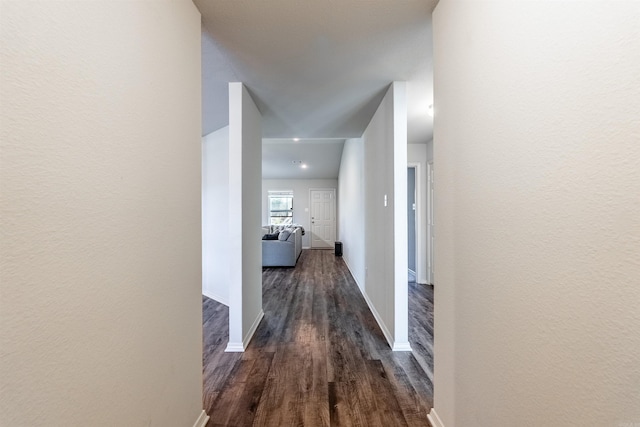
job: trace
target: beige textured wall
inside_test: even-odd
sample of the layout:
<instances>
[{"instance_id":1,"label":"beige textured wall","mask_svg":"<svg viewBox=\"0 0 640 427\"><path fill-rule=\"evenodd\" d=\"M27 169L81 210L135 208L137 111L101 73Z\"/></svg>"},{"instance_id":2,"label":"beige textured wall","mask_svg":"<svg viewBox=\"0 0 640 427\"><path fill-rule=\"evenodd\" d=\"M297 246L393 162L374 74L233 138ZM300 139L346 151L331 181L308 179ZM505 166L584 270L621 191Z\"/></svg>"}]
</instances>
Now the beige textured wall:
<instances>
[{"instance_id":1,"label":"beige textured wall","mask_svg":"<svg viewBox=\"0 0 640 427\"><path fill-rule=\"evenodd\" d=\"M0 3L0 219L0 426L192 426L201 411L200 88L200 15L190 1L122 2L45 1Z\"/></svg>"},{"instance_id":2,"label":"beige textured wall","mask_svg":"<svg viewBox=\"0 0 640 427\"><path fill-rule=\"evenodd\" d=\"M640 424L640 143L640 4L636 2L471 2L441 1L434 14L436 219L435 410L446 427L545 426L624 426Z\"/></svg>"}]
</instances>

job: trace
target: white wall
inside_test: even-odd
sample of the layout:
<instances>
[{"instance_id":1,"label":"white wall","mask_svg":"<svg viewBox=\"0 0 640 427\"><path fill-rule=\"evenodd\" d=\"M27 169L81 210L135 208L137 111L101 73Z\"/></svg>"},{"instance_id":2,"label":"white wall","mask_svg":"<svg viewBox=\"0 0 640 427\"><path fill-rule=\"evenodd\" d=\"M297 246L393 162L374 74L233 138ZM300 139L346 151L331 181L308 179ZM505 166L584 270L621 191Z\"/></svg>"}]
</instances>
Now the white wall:
<instances>
[{"instance_id":1,"label":"white wall","mask_svg":"<svg viewBox=\"0 0 640 427\"><path fill-rule=\"evenodd\" d=\"M264 314L262 310L262 278L261 213L261 184L262 154L261 115L249 93L242 83L234 82L229 84L229 109L230 113L229 130L229 262L229 325L230 333L227 351L244 351Z\"/></svg>"},{"instance_id":2,"label":"white wall","mask_svg":"<svg viewBox=\"0 0 640 427\"><path fill-rule=\"evenodd\" d=\"M293 204L293 221L303 226L305 230L305 234L302 238L302 244L305 249L310 247L311 226L310 225L310 205L309 201L310 195L309 189L336 189L336 194L338 191L338 179L270 179L262 181L262 224L267 226L269 222L268 191L279 190L292 190L294 195ZM338 213L339 207L339 193L337 194L336 213ZM335 234L338 236L338 229ZM336 224L337 229L339 224Z\"/></svg>"},{"instance_id":3,"label":"white wall","mask_svg":"<svg viewBox=\"0 0 640 427\"><path fill-rule=\"evenodd\" d=\"M365 277L365 228L364 224L365 218L364 195L364 151L363 140L359 138L346 140L340 166L338 187L339 221L339 239L343 244L343 257L359 287L364 291Z\"/></svg>"},{"instance_id":4,"label":"white wall","mask_svg":"<svg viewBox=\"0 0 640 427\"><path fill-rule=\"evenodd\" d=\"M446 426L623 426L640 424L640 209L640 55L640 4L636 2L440 2L434 14L436 114L435 126L436 200L435 410Z\"/></svg>"},{"instance_id":5,"label":"white wall","mask_svg":"<svg viewBox=\"0 0 640 427\"><path fill-rule=\"evenodd\" d=\"M407 149L408 164L417 164L419 173L416 177L417 212L416 219L417 236L416 245L417 261L416 265L418 277L417 278L418 283L428 284L427 271L428 265L427 261L428 257L427 244L427 148L427 144L408 144Z\"/></svg>"},{"instance_id":6,"label":"white wall","mask_svg":"<svg viewBox=\"0 0 640 427\"><path fill-rule=\"evenodd\" d=\"M407 226L406 203L407 191L406 88L405 83L393 82L362 137L364 149L364 167L365 245L367 249L365 256L365 296L384 333L391 346L398 350L408 347L407 324ZM387 199L387 206L383 206L385 194Z\"/></svg>"},{"instance_id":7,"label":"white wall","mask_svg":"<svg viewBox=\"0 0 640 427\"><path fill-rule=\"evenodd\" d=\"M229 306L229 256L228 252L229 236L229 211L228 207L229 195L229 127L227 126L202 138L202 266L203 276L202 293L206 296Z\"/></svg>"},{"instance_id":8,"label":"white wall","mask_svg":"<svg viewBox=\"0 0 640 427\"><path fill-rule=\"evenodd\" d=\"M0 160L0 208L2 243L0 247L0 426L70 426L91 425L136 426L192 426L202 411L201 393L202 383L200 144L200 15L191 2L2 2L0 17Z\"/></svg>"}]
</instances>

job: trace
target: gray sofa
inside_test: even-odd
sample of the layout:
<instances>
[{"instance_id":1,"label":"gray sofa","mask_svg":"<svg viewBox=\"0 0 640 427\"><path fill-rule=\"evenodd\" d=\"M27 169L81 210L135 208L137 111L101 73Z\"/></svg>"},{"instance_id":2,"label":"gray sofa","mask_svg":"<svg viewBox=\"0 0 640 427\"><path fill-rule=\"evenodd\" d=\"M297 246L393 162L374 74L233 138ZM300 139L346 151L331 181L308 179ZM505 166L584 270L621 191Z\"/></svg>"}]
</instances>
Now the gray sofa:
<instances>
[{"instance_id":1,"label":"gray sofa","mask_svg":"<svg viewBox=\"0 0 640 427\"><path fill-rule=\"evenodd\" d=\"M263 267L294 267L301 253L302 247L302 230L299 228L295 228L292 233L288 236L287 240L262 240L262 263ZM263 236L267 232L263 227Z\"/></svg>"}]
</instances>

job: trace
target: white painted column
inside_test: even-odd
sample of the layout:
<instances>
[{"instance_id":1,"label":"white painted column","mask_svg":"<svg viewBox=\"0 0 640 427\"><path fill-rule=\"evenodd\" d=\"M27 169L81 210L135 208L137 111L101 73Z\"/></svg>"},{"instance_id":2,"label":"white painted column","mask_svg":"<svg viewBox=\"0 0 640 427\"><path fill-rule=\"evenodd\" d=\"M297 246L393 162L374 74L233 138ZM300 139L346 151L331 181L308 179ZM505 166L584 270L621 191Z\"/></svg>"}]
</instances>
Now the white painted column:
<instances>
[{"instance_id":1,"label":"white painted column","mask_svg":"<svg viewBox=\"0 0 640 427\"><path fill-rule=\"evenodd\" d=\"M229 341L226 351L244 351L264 314L262 310L261 242L260 238L261 224L261 216L262 154L261 115L250 95L242 83L234 82L229 84L229 256Z\"/></svg>"},{"instance_id":2,"label":"white painted column","mask_svg":"<svg viewBox=\"0 0 640 427\"><path fill-rule=\"evenodd\" d=\"M394 199L393 212L394 242L394 338L393 351L411 351L408 339L408 274L407 267L408 263L407 209L407 100L406 82L393 82L393 185Z\"/></svg>"}]
</instances>

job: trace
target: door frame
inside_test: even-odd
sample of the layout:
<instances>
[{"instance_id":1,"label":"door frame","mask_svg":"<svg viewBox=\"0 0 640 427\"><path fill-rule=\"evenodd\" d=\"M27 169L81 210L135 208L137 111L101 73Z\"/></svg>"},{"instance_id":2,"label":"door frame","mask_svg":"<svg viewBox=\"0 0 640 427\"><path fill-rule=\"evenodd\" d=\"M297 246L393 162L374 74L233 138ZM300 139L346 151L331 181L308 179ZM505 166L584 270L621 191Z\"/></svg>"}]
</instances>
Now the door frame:
<instances>
[{"instance_id":1,"label":"door frame","mask_svg":"<svg viewBox=\"0 0 640 427\"><path fill-rule=\"evenodd\" d=\"M309 232L311 233L309 237L309 245L311 249L314 249L313 243L313 239L312 214L313 213L312 196L311 198L312 191L332 191L333 197L333 208L334 234L333 238L334 244L337 239L338 232L337 211L337 194L336 188L309 188L309 195L308 193L309 201L309 214L308 216L310 229ZM315 248L318 249L333 249L331 248Z\"/></svg>"},{"instance_id":2,"label":"door frame","mask_svg":"<svg viewBox=\"0 0 640 427\"><path fill-rule=\"evenodd\" d=\"M423 263L421 261L424 255L423 252L424 246L426 242L424 242L422 227L422 205L423 201L422 186L422 171L420 162L407 162L407 168L415 168L415 200L416 208L414 212L415 216L415 240L416 246L415 250L416 282L421 283L425 280Z\"/></svg>"}]
</instances>

